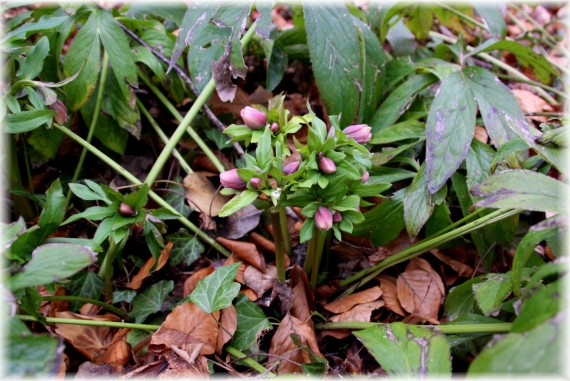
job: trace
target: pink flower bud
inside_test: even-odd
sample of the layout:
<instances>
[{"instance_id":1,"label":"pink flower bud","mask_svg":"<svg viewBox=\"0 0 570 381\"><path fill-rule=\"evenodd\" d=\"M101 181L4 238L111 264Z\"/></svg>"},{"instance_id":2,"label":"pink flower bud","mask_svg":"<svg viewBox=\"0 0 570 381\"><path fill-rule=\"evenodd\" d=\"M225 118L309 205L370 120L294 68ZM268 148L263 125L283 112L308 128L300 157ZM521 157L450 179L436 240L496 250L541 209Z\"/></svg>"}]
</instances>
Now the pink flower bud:
<instances>
[{"instance_id":1,"label":"pink flower bud","mask_svg":"<svg viewBox=\"0 0 570 381\"><path fill-rule=\"evenodd\" d=\"M364 172L361 178L361 183L363 184L367 182L369 178L369 173L368 171L364 171Z\"/></svg>"},{"instance_id":2,"label":"pink flower bud","mask_svg":"<svg viewBox=\"0 0 570 381\"><path fill-rule=\"evenodd\" d=\"M266 125L267 121L267 116L263 112L248 106L241 110L240 114L246 126L252 129L261 129Z\"/></svg>"},{"instance_id":3,"label":"pink flower bud","mask_svg":"<svg viewBox=\"0 0 570 381\"><path fill-rule=\"evenodd\" d=\"M270 129L273 133L277 133L279 130L279 125L275 122L271 124Z\"/></svg>"},{"instance_id":4,"label":"pink flower bud","mask_svg":"<svg viewBox=\"0 0 570 381\"><path fill-rule=\"evenodd\" d=\"M297 171L300 165L300 161L293 161L283 166L283 172L285 175L289 175Z\"/></svg>"},{"instance_id":5,"label":"pink flower bud","mask_svg":"<svg viewBox=\"0 0 570 381\"><path fill-rule=\"evenodd\" d=\"M333 219L332 217L333 222L341 222L342 220L342 216L341 212L337 211L333 214Z\"/></svg>"},{"instance_id":6,"label":"pink flower bud","mask_svg":"<svg viewBox=\"0 0 570 381\"><path fill-rule=\"evenodd\" d=\"M133 217L138 215L138 213L136 209L135 209L130 205L125 203L121 203L119 207L119 213L121 216L128 217Z\"/></svg>"},{"instance_id":7,"label":"pink flower bud","mask_svg":"<svg viewBox=\"0 0 570 381\"><path fill-rule=\"evenodd\" d=\"M356 125L352 125L344 129L343 132L346 134L347 138L352 138L358 143L364 144L370 141L372 137L371 131L371 127L365 124L360 124Z\"/></svg>"},{"instance_id":8,"label":"pink flower bud","mask_svg":"<svg viewBox=\"0 0 570 381\"><path fill-rule=\"evenodd\" d=\"M260 185L262 181L262 179L260 178L253 178L250 180L250 184L256 189L259 190Z\"/></svg>"},{"instance_id":9,"label":"pink flower bud","mask_svg":"<svg viewBox=\"0 0 570 381\"><path fill-rule=\"evenodd\" d=\"M333 160L324 156L325 155L321 152L317 154L318 164L320 171L326 174L330 174L336 172L336 166Z\"/></svg>"},{"instance_id":10,"label":"pink flower bud","mask_svg":"<svg viewBox=\"0 0 570 381\"><path fill-rule=\"evenodd\" d=\"M55 113L54 119L57 124L61 125L65 125L68 119L68 115L67 113L66 106L58 99L48 107L52 110L56 112Z\"/></svg>"},{"instance_id":11,"label":"pink flower bud","mask_svg":"<svg viewBox=\"0 0 570 381\"><path fill-rule=\"evenodd\" d=\"M317 210L314 216L314 220L317 227L322 230L328 230L332 227L333 221L333 216L331 212L328 208L321 206L317 209Z\"/></svg>"},{"instance_id":12,"label":"pink flower bud","mask_svg":"<svg viewBox=\"0 0 570 381\"><path fill-rule=\"evenodd\" d=\"M245 189L247 184L240 178L237 172L237 169L232 169L227 171L220 174L220 182L224 187L233 189L237 190L241 190Z\"/></svg>"}]
</instances>

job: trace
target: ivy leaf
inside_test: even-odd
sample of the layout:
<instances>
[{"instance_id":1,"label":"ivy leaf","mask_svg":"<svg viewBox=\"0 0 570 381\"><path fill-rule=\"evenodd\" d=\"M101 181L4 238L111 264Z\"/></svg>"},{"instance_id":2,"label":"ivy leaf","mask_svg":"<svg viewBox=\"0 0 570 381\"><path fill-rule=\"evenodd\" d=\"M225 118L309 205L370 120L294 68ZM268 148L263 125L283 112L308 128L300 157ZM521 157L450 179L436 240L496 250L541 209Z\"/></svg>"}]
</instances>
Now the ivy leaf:
<instances>
[{"instance_id":1,"label":"ivy leaf","mask_svg":"<svg viewBox=\"0 0 570 381\"><path fill-rule=\"evenodd\" d=\"M229 307L239 292L240 288L240 284L233 281L241 263L238 262L230 265L219 267L211 274L199 281L195 289L190 296L190 300L206 313L211 313Z\"/></svg>"},{"instance_id":2,"label":"ivy leaf","mask_svg":"<svg viewBox=\"0 0 570 381\"><path fill-rule=\"evenodd\" d=\"M98 300L101 295L103 288L103 281L96 273L91 271L87 271L82 275L69 284L67 287L71 295L76 296ZM79 309L84 302L71 301L71 309L75 311Z\"/></svg>"},{"instance_id":3,"label":"ivy leaf","mask_svg":"<svg viewBox=\"0 0 570 381\"><path fill-rule=\"evenodd\" d=\"M173 247L170 253L170 265L175 266L182 262L187 266L190 266L194 261L198 259L205 250L204 245L193 235L184 229L180 229L177 233L167 236L168 241L173 242Z\"/></svg>"},{"instance_id":4,"label":"ivy leaf","mask_svg":"<svg viewBox=\"0 0 570 381\"><path fill-rule=\"evenodd\" d=\"M132 303L132 310L129 314L129 316L134 318L136 323L143 323L148 316L161 310L162 305L166 297L174 288L174 282L171 280L168 281L164 280L156 283L135 297Z\"/></svg>"},{"instance_id":5,"label":"ivy leaf","mask_svg":"<svg viewBox=\"0 0 570 381\"><path fill-rule=\"evenodd\" d=\"M241 294L237 296L237 301L235 305L237 316L237 328L232 339L232 346L241 351L247 350L254 346L262 333L267 330L271 330L272 326L260 307L248 299L247 296Z\"/></svg>"}]
</instances>

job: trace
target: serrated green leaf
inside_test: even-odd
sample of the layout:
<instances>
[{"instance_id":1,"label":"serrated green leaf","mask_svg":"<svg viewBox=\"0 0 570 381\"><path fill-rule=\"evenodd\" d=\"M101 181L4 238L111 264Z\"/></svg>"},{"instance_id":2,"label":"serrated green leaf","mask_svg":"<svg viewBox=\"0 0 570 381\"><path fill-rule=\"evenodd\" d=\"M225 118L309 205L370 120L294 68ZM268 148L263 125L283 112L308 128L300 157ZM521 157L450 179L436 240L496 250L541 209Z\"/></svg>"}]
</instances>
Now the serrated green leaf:
<instances>
[{"instance_id":1,"label":"serrated green leaf","mask_svg":"<svg viewBox=\"0 0 570 381\"><path fill-rule=\"evenodd\" d=\"M261 308L247 298L247 296L240 294L237 298L235 305L237 316L237 328L232 338L231 345L241 351L249 350L258 340L260 336L263 332L271 329L272 327Z\"/></svg>"},{"instance_id":2,"label":"serrated green leaf","mask_svg":"<svg viewBox=\"0 0 570 381\"><path fill-rule=\"evenodd\" d=\"M229 40L231 32L228 28L220 28L212 24L205 26L201 33L193 34L191 43L188 49L187 62L191 78L199 91L202 91L208 82L212 77L212 62L219 60L223 54Z\"/></svg>"},{"instance_id":3,"label":"serrated green leaf","mask_svg":"<svg viewBox=\"0 0 570 381\"><path fill-rule=\"evenodd\" d=\"M56 370L60 364L60 357L63 350L63 343L56 337L45 334L40 335L29 335L25 336L17 335L8 335L6 343L7 354L6 363L5 374L11 378L46 377L54 377L56 374Z\"/></svg>"},{"instance_id":4,"label":"serrated green leaf","mask_svg":"<svg viewBox=\"0 0 570 381\"><path fill-rule=\"evenodd\" d=\"M495 155L495 151L488 145L474 139L470 147L465 161L467 170L467 177L466 181L468 189L486 179L489 175L492 160Z\"/></svg>"},{"instance_id":5,"label":"serrated green leaf","mask_svg":"<svg viewBox=\"0 0 570 381\"><path fill-rule=\"evenodd\" d=\"M96 192L85 185L77 183L69 183L68 185L71 191L78 197L84 200L91 201L103 201L109 204L111 202L106 195Z\"/></svg>"},{"instance_id":6,"label":"serrated green leaf","mask_svg":"<svg viewBox=\"0 0 570 381\"><path fill-rule=\"evenodd\" d=\"M129 97L125 97L117 80L114 76L107 76L105 84L105 91L108 95L104 97L101 108L103 114L107 114L112 116L119 126L127 131L136 138L140 139L141 130L142 128L140 114L138 107L135 103L134 93L130 93Z\"/></svg>"},{"instance_id":7,"label":"serrated green leaf","mask_svg":"<svg viewBox=\"0 0 570 381\"><path fill-rule=\"evenodd\" d=\"M254 191L250 190L245 190L237 196L233 198L228 202L224 206L220 211L219 214L220 217L226 217L232 214L238 210L245 207L253 202L258 197L258 193Z\"/></svg>"},{"instance_id":8,"label":"serrated green leaf","mask_svg":"<svg viewBox=\"0 0 570 381\"><path fill-rule=\"evenodd\" d=\"M20 216L17 221L9 224L5 224L0 221L0 231L2 231L3 246L2 251L9 247L12 242L18 238L16 237L26 231L26 224L22 216Z\"/></svg>"},{"instance_id":9,"label":"serrated green leaf","mask_svg":"<svg viewBox=\"0 0 570 381\"><path fill-rule=\"evenodd\" d=\"M427 189L427 181L425 175L425 161L405 193L403 202L404 218L407 232L411 237L415 237L433 213L434 205L432 198Z\"/></svg>"},{"instance_id":10,"label":"serrated green leaf","mask_svg":"<svg viewBox=\"0 0 570 381\"><path fill-rule=\"evenodd\" d=\"M403 323L394 323L387 325L382 325L353 333L363 344L387 373L392 376L417 377L451 375L450 349L444 337L427 328L416 326L409 326Z\"/></svg>"},{"instance_id":11,"label":"serrated green leaf","mask_svg":"<svg viewBox=\"0 0 570 381\"><path fill-rule=\"evenodd\" d=\"M458 319L471 313L475 312L476 304L472 286L483 281L482 277L477 277L466 281L455 287L450 290L445 300L444 310L444 314L450 322Z\"/></svg>"},{"instance_id":12,"label":"serrated green leaf","mask_svg":"<svg viewBox=\"0 0 570 381\"><path fill-rule=\"evenodd\" d=\"M173 267L183 262L186 266L190 266L194 261L198 259L205 250L204 245L199 241L195 235L191 234L184 229L180 229L177 233L167 236L167 240L173 243L173 247L170 253L170 258L169 262Z\"/></svg>"},{"instance_id":13,"label":"serrated green leaf","mask_svg":"<svg viewBox=\"0 0 570 381\"><path fill-rule=\"evenodd\" d=\"M6 115L6 120L5 131L8 133L22 133L31 131L45 124L50 125L55 114L55 111L49 110L36 110L24 111L18 113Z\"/></svg>"},{"instance_id":14,"label":"serrated green leaf","mask_svg":"<svg viewBox=\"0 0 570 381\"><path fill-rule=\"evenodd\" d=\"M190 300L206 313L211 313L229 307L239 292L240 288L240 284L233 281L241 264L240 262L224 266L218 268L211 274L199 281L196 287L190 296Z\"/></svg>"},{"instance_id":15,"label":"serrated green leaf","mask_svg":"<svg viewBox=\"0 0 570 381\"><path fill-rule=\"evenodd\" d=\"M148 316L161 310L162 305L166 297L174 288L174 282L171 280L163 280L154 284L134 298L132 302L132 310L129 314L129 316L134 318L136 323L141 323L145 321Z\"/></svg>"},{"instance_id":16,"label":"serrated green leaf","mask_svg":"<svg viewBox=\"0 0 570 381\"><path fill-rule=\"evenodd\" d=\"M63 244L52 243L42 245L35 249L32 254L32 258L28 264L24 266L23 271L15 275L9 282L10 289L15 290L28 287L33 287L51 283L58 280L67 278L86 267L92 264L96 261L96 255L94 251L88 247L70 244Z\"/></svg>"},{"instance_id":17,"label":"serrated green leaf","mask_svg":"<svg viewBox=\"0 0 570 381\"><path fill-rule=\"evenodd\" d=\"M486 317L498 312L502 302L512 293L512 283L510 273L506 273L504 274L487 274L484 281L472 285L473 293L478 306Z\"/></svg>"},{"instance_id":18,"label":"serrated green leaf","mask_svg":"<svg viewBox=\"0 0 570 381\"><path fill-rule=\"evenodd\" d=\"M363 81L361 72L359 68L361 61L361 54L358 34L350 16L344 5L340 4L333 6L322 3L304 3L303 8L307 34L307 39L311 61L316 82L319 88L322 99L329 115L341 115L341 125L349 125L352 121L358 108Z\"/></svg>"},{"instance_id":19,"label":"serrated green leaf","mask_svg":"<svg viewBox=\"0 0 570 381\"><path fill-rule=\"evenodd\" d=\"M45 207L40 216L38 224L43 231L44 239L58 229L64 218L65 214L65 200L62 189L61 184L59 179L56 179L48 189L46 192L46 202Z\"/></svg>"},{"instance_id":20,"label":"serrated green leaf","mask_svg":"<svg viewBox=\"0 0 570 381\"><path fill-rule=\"evenodd\" d=\"M555 317L560 312L564 305L564 292L562 288L562 282L560 280L542 287L533 295L528 299L523 301L519 314L512 325L511 332L525 332L535 328L546 321Z\"/></svg>"},{"instance_id":21,"label":"serrated green leaf","mask_svg":"<svg viewBox=\"0 0 570 381\"><path fill-rule=\"evenodd\" d=\"M381 130L375 134L369 144L387 144L409 139L419 139L425 136L425 123L411 119L413 120L408 120L392 125Z\"/></svg>"}]
</instances>

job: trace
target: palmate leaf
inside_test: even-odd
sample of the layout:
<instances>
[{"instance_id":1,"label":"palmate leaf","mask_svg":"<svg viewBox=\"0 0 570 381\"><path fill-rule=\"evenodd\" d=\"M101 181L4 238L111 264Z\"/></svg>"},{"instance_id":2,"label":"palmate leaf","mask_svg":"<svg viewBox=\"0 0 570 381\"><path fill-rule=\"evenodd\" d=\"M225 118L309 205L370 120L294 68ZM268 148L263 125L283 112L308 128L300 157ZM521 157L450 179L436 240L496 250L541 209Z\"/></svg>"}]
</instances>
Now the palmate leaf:
<instances>
[{"instance_id":1,"label":"palmate leaf","mask_svg":"<svg viewBox=\"0 0 570 381\"><path fill-rule=\"evenodd\" d=\"M162 305L166 297L174 288L174 282L171 280L164 280L154 284L133 299L132 310L128 315L134 318L136 323L143 323L148 316L161 310Z\"/></svg>"},{"instance_id":2,"label":"palmate leaf","mask_svg":"<svg viewBox=\"0 0 570 381\"><path fill-rule=\"evenodd\" d=\"M199 281L195 289L190 296L190 300L206 313L211 313L229 307L239 292L240 288L240 284L233 281L241 263L235 263L230 265L220 267L211 274Z\"/></svg>"},{"instance_id":3,"label":"palmate leaf","mask_svg":"<svg viewBox=\"0 0 570 381\"><path fill-rule=\"evenodd\" d=\"M247 296L239 294L235 306L237 317L237 328L232 338L232 346L241 351L249 350L256 342L263 331L270 330L272 327L261 308L247 298Z\"/></svg>"}]
</instances>

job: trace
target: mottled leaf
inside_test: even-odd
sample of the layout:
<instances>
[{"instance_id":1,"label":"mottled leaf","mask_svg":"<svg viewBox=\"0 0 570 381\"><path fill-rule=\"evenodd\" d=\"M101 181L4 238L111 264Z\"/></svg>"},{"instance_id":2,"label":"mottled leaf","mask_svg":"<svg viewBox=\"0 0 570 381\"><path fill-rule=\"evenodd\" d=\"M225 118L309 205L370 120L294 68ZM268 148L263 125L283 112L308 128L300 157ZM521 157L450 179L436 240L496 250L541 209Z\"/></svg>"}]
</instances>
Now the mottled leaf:
<instances>
[{"instance_id":1,"label":"mottled leaf","mask_svg":"<svg viewBox=\"0 0 570 381\"><path fill-rule=\"evenodd\" d=\"M498 313L502 302L512 293L512 285L510 273L506 273L504 274L486 274L484 282L477 283L472 286L474 296L478 306L485 316L494 315Z\"/></svg>"},{"instance_id":2,"label":"mottled leaf","mask_svg":"<svg viewBox=\"0 0 570 381\"><path fill-rule=\"evenodd\" d=\"M234 334L231 342L234 347L241 351L247 350L254 346L262 333L272 328L271 324L263 312L261 308L247 298L247 296L239 294L235 306L237 314L237 328Z\"/></svg>"},{"instance_id":3,"label":"mottled leaf","mask_svg":"<svg viewBox=\"0 0 570 381\"><path fill-rule=\"evenodd\" d=\"M190 300L207 313L211 313L220 310L229 306L237 295L240 289L239 283L233 281L237 273L239 267L241 263L234 263L234 264L223 266L218 268L214 272L198 282L198 284L190 296Z\"/></svg>"},{"instance_id":4,"label":"mottled leaf","mask_svg":"<svg viewBox=\"0 0 570 381\"><path fill-rule=\"evenodd\" d=\"M132 309L129 316L134 318L136 323L143 323L148 316L161 310L162 305L166 297L174 288L174 282L171 280L163 280L154 284L134 298L132 304Z\"/></svg>"},{"instance_id":5,"label":"mottled leaf","mask_svg":"<svg viewBox=\"0 0 570 381\"><path fill-rule=\"evenodd\" d=\"M204 245L199 241L195 235L190 233L184 229L180 229L177 233L167 236L167 239L174 245L171 251L170 259L170 263L173 267L183 262L186 266L190 266L205 250Z\"/></svg>"}]
</instances>

